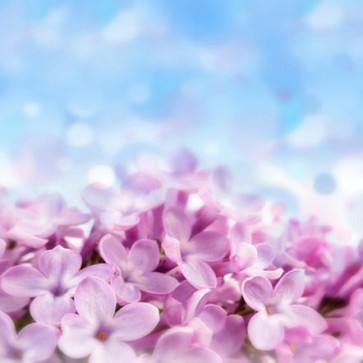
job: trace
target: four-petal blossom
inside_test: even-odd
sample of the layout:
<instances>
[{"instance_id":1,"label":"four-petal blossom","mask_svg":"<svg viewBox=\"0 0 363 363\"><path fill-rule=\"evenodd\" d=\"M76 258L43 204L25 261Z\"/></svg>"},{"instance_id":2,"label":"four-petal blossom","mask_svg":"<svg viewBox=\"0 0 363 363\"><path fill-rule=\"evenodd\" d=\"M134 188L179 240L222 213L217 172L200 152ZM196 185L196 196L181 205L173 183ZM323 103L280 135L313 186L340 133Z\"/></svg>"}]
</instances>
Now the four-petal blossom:
<instances>
[{"instance_id":1,"label":"four-petal blossom","mask_svg":"<svg viewBox=\"0 0 363 363\"><path fill-rule=\"evenodd\" d=\"M36 321L48 324L58 324L65 313L75 312L73 297L74 290L78 283L88 276L98 276L108 280L111 276L112 272L111 266L104 264L92 265L81 270L82 259L79 254L74 251L58 246L51 250L45 251L39 256L36 267L25 265L15 266L9 269L2 275L1 282L2 289L8 294L19 297L35 297L31 303L30 308L31 315Z\"/></svg>"},{"instance_id":2,"label":"four-petal blossom","mask_svg":"<svg viewBox=\"0 0 363 363\"><path fill-rule=\"evenodd\" d=\"M228 242L225 236L217 232L211 231L204 231L192 236L192 226L188 217L182 210L175 208L169 208L164 215L164 223L166 235L162 245L167 257L178 265L182 273L188 282L197 288L209 288L216 287L217 281L215 273L209 263L219 261L227 254L228 248Z\"/></svg>"},{"instance_id":3,"label":"four-petal blossom","mask_svg":"<svg viewBox=\"0 0 363 363\"><path fill-rule=\"evenodd\" d=\"M15 330L14 324L10 317L4 313L0 311L0 361L3 363L32 363L44 361L50 357L54 351L57 345L58 333L56 329L39 323L33 323L26 326L17 334Z\"/></svg>"},{"instance_id":4,"label":"four-petal blossom","mask_svg":"<svg viewBox=\"0 0 363 363\"><path fill-rule=\"evenodd\" d=\"M283 276L279 281L274 288L269 280L262 276L257 276L246 279L242 286L242 294L244 299L249 306L258 312L251 317L248 326L248 335L252 343L257 349L264 350L270 350L274 349L284 340L285 328L289 328L301 326L307 328L311 333L316 334L320 333L327 328L326 320L313 309L308 306L298 303L297 300L302 296L304 289L304 274L302 270L292 270Z\"/></svg>"},{"instance_id":5,"label":"four-petal blossom","mask_svg":"<svg viewBox=\"0 0 363 363\"><path fill-rule=\"evenodd\" d=\"M103 280L93 277L89 277L82 281L77 288L75 294L75 303L78 314L68 314L63 317L61 326L63 334L59 342L60 349L68 356L74 358L82 358L90 355L89 363L113 363L119 361L121 357L124 362L131 363L136 362L136 355L133 349L126 342L138 340L153 331L159 321L158 308L148 303L134 303L126 305L115 314L116 304L116 296L112 288Z\"/></svg>"},{"instance_id":6,"label":"four-petal blossom","mask_svg":"<svg viewBox=\"0 0 363 363\"><path fill-rule=\"evenodd\" d=\"M133 244L129 251L123 246L122 242L110 235L106 235L100 243L100 251L101 255L105 261L116 268L117 274L112 280L112 285L119 300L124 303L127 303L139 301L141 297L141 291L151 294L161 295L170 293L177 287L178 281L174 278L161 272L154 272L159 263L160 255L158 246L156 241L147 239L139 240Z\"/></svg>"}]
</instances>

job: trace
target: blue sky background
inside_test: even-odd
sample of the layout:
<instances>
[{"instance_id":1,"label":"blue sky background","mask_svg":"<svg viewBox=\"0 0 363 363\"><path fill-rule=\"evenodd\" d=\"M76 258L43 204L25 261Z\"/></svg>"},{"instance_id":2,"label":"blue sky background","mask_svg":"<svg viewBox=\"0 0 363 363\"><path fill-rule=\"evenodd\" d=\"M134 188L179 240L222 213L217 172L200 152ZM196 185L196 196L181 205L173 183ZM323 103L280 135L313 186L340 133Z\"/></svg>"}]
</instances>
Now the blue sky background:
<instances>
[{"instance_id":1,"label":"blue sky background","mask_svg":"<svg viewBox=\"0 0 363 363\"><path fill-rule=\"evenodd\" d=\"M68 0L1 1L0 8L0 184L24 192L59 190L72 198L87 181L104 177L112 181L112 168L127 164L135 155L144 154L163 156L182 146L195 151L203 166L228 165L239 186L283 201L293 209L297 204L307 211L341 209L338 205L357 213L363 201L363 166L362 149L363 127L363 3L355 0L240 0L112 1ZM310 207L305 206L301 199L309 201ZM332 219L343 217L333 213Z\"/></svg>"}]
</instances>

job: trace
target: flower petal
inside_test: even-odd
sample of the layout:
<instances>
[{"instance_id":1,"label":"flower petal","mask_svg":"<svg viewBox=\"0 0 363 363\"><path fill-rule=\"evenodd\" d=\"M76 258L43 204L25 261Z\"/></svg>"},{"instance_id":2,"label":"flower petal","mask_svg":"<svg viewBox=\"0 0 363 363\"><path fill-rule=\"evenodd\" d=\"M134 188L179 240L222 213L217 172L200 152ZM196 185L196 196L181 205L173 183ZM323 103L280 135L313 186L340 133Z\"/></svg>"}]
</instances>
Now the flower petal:
<instances>
[{"instance_id":1,"label":"flower petal","mask_svg":"<svg viewBox=\"0 0 363 363\"><path fill-rule=\"evenodd\" d=\"M244 321L242 317L238 315L229 315L226 319L224 326L217 334L214 334L213 339L211 344L211 348L220 355L226 357L232 356L234 354L240 349L244 342L245 334L245 326Z\"/></svg>"},{"instance_id":2,"label":"flower petal","mask_svg":"<svg viewBox=\"0 0 363 363\"><path fill-rule=\"evenodd\" d=\"M114 314L116 306L116 297L112 288L104 281L95 277L88 277L80 283L75 292L74 298L77 311L81 316L92 321L106 321L112 318Z\"/></svg>"},{"instance_id":3,"label":"flower petal","mask_svg":"<svg viewBox=\"0 0 363 363\"><path fill-rule=\"evenodd\" d=\"M172 261L176 263L180 263L182 261L181 250L180 252L181 243L180 241L172 237L166 236L163 241L162 243L162 247L165 251L165 255Z\"/></svg>"},{"instance_id":4,"label":"flower petal","mask_svg":"<svg viewBox=\"0 0 363 363\"><path fill-rule=\"evenodd\" d=\"M125 215L118 211L114 210L112 211L107 211L100 213L99 218L102 225L109 231L113 233L117 230L118 232L127 230L139 223L139 217L136 213Z\"/></svg>"},{"instance_id":5,"label":"flower petal","mask_svg":"<svg viewBox=\"0 0 363 363\"><path fill-rule=\"evenodd\" d=\"M105 235L101 240L99 246L99 250L101 255L105 262L119 269L121 264L127 260L127 249L123 246L122 242L113 236L109 235Z\"/></svg>"},{"instance_id":6,"label":"flower petal","mask_svg":"<svg viewBox=\"0 0 363 363\"><path fill-rule=\"evenodd\" d=\"M188 350L191 345L193 341L194 333L191 328L183 327L176 327L168 330L161 336L156 345L154 353L156 362L168 362L168 358L170 363L173 358L179 356Z\"/></svg>"},{"instance_id":7,"label":"flower petal","mask_svg":"<svg viewBox=\"0 0 363 363\"><path fill-rule=\"evenodd\" d=\"M258 311L264 310L267 303L269 303L273 293L271 282L266 278L262 276L255 276L245 280L242 285L242 295L247 304L252 308Z\"/></svg>"},{"instance_id":8,"label":"flower petal","mask_svg":"<svg viewBox=\"0 0 363 363\"><path fill-rule=\"evenodd\" d=\"M327 327L327 323L325 319L317 312L312 308L308 306L297 304L293 304L286 310L285 314L286 318L284 320L284 325L288 327L292 327L303 326L307 328L313 334L317 334L323 332Z\"/></svg>"},{"instance_id":9,"label":"flower petal","mask_svg":"<svg viewBox=\"0 0 363 363\"><path fill-rule=\"evenodd\" d=\"M110 340L101 345L101 344L97 346L91 354L89 358L89 363L113 363L121 361L129 363L136 363L137 361L136 353L134 351L130 346L125 343L118 341L114 339L110 339Z\"/></svg>"},{"instance_id":10,"label":"flower petal","mask_svg":"<svg viewBox=\"0 0 363 363\"><path fill-rule=\"evenodd\" d=\"M213 270L206 262L196 259L189 258L186 262L180 264L181 271L190 284L197 288L213 288L217 286L217 281L216 276Z\"/></svg>"},{"instance_id":11,"label":"flower petal","mask_svg":"<svg viewBox=\"0 0 363 363\"><path fill-rule=\"evenodd\" d=\"M98 263L100 264L91 265L86 267L82 269L73 277L72 282L70 285L74 285L75 286L78 284L87 277L97 277L103 280L108 281L110 280L112 276L114 271L112 266L109 265L104 263Z\"/></svg>"},{"instance_id":12,"label":"flower petal","mask_svg":"<svg viewBox=\"0 0 363 363\"><path fill-rule=\"evenodd\" d=\"M325 335L323 334L321 335L317 335L313 337L312 341L311 348L313 352L313 356L319 359L320 358L330 359L334 358L339 351L340 345L340 341L335 338L329 335Z\"/></svg>"},{"instance_id":13,"label":"flower petal","mask_svg":"<svg viewBox=\"0 0 363 363\"><path fill-rule=\"evenodd\" d=\"M155 270L158 265L160 257L159 248L156 241L148 239L142 239L144 240L139 240L134 243L131 248L128 255L128 262L132 264L136 270L143 272L147 272Z\"/></svg>"},{"instance_id":14,"label":"flower petal","mask_svg":"<svg viewBox=\"0 0 363 363\"><path fill-rule=\"evenodd\" d=\"M3 291L3 290L0 286L0 311L7 313L15 312L19 310L25 306L29 303L29 298L27 297L22 297L14 296L10 295Z\"/></svg>"},{"instance_id":15,"label":"flower petal","mask_svg":"<svg viewBox=\"0 0 363 363\"><path fill-rule=\"evenodd\" d=\"M117 329L113 334L114 337L123 341L132 341L143 337L150 333L157 325L159 321L159 313L157 308L151 304L147 303L133 303L123 307L122 309L117 312L114 319Z\"/></svg>"},{"instance_id":16,"label":"flower petal","mask_svg":"<svg viewBox=\"0 0 363 363\"><path fill-rule=\"evenodd\" d=\"M227 312L221 307L217 305L211 304L210 304L206 306L198 316L198 320L199 319L214 333L216 333L223 328L224 325L226 320Z\"/></svg>"},{"instance_id":17,"label":"flower petal","mask_svg":"<svg viewBox=\"0 0 363 363\"><path fill-rule=\"evenodd\" d=\"M14 342L16 339L16 333L13 321L12 320L8 315L1 311L0 312L0 346L5 345L10 342Z\"/></svg>"},{"instance_id":18,"label":"flower petal","mask_svg":"<svg viewBox=\"0 0 363 363\"><path fill-rule=\"evenodd\" d=\"M240 244L236 246L234 255L231 259L235 266L238 272L239 271L240 271L255 265L255 264L257 260L257 250L255 246L251 244L247 243L240 243Z\"/></svg>"},{"instance_id":19,"label":"flower petal","mask_svg":"<svg viewBox=\"0 0 363 363\"><path fill-rule=\"evenodd\" d=\"M38 295L46 291L49 286L44 276L37 270L32 267L24 265L16 266L11 268L4 273L1 278L1 285L4 291L11 295L22 297L33 297Z\"/></svg>"},{"instance_id":20,"label":"flower petal","mask_svg":"<svg viewBox=\"0 0 363 363\"><path fill-rule=\"evenodd\" d=\"M217 261L223 258L226 254L228 250L228 242L226 238L221 234L216 232L208 231L206 232L202 232L192 237L192 238L189 242L182 245L182 248L187 245L187 253L191 254L195 257L208 262L212 262Z\"/></svg>"},{"instance_id":21,"label":"flower petal","mask_svg":"<svg viewBox=\"0 0 363 363\"><path fill-rule=\"evenodd\" d=\"M259 312L252 316L249 322L247 332L248 330L248 336L255 348L261 350L271 350L276 348L278 344L282 342L284 338L284 330L282 325L280 321L277 317L273 315L269 316L263 312Z\"/></svg>"},{"instance_id":22,"label":"flower petal","mask_svg":"<svg viewBox=\"0 0 363 363\"><path fill-rule=\"evenodd\" d=\"M138 302L141 298L141 293L138 287L133 283L128 283L124 281L121 277L120 275L112 280L111 285L115 292L118 300L119 302L124 303Z\"/></svg>"},{"instance_id":23,"label":"flower petal","mask_svg":"<svg viewBox=\"0 0 363 363\"><path fill-rule=\"evenodd\" d=\"M265 268L269 266L273 261L276 255L276 252L274 247L267 243L259 243L256 245L257 253L257 263L260 268Z\"/></svg>"},{"instance_id":24,"label":"flower petal","mask_svg":"<svg viewBox=\"0 0 363 363\"><path fill-rule=\"evenodd\" d=\"M167 363L171 362L180 363L200 363L204 362L213 363L223 363L219 356L211 350L192 346L195 335L194 331L191 329L183 327L179 327L177 328L173 328L162 335L156 345L154 353L155 360L152 362L159 363Z\"/></svg>"},{"instance_id":25,"label":"flower petal","mask_svg":"<svg viewBox=\"0 0 363 363\"><path fill-rule=\"evenodd\" d=\"M10 240L11 239L15 240L26 246L28 246L34 248L38 248L42 247L48 242L48 238L42 238L37 236L37 230L35 227L33 232L30 232L31 228L25 227L21 225L19 225L15 227L8 231L7 236Z\"/></svg>"},{"instance_id":26,"label":"flower petal","mask_svg":"<svg viewBox=\"0 0 363 363\"><path fill-rule=\"evenodd\" d=\"M78 315L74 314L68 314L63 317L62 322L62 334L59 340L58 345L62 352L68 356L72 358L80 358L88 356L94 349L96 347L97 343L96 339L93 336L95 327L90 324L86 319Z\"/></svg>"},{"instance_id":27,"label":"flower petal","mask_svg":"<svg viewBox=\"0 0 363 363\"><path fill-rule=\"evenodd\" d=\"M75 307L73 301L69 295L57 296L56 297L49 293L46 293L36 297L32 302L30 306L30 313L34 320L41 323L53 325L54 324L59 324L62 318L66 314L75 312Z\"/></svg>"},{"instance_id":28,"label":"flower petal","mask_svg":"<svg viewBox=\"0 0 363 363\"><path fill-rule=\"evenodd\" d=\"M58 280L65 281L76 274L80 270L82 262L82 259L80 255L74 251L58 246L50 250L43 252L39 258L39 270L47 277L52 278L57 277Z\"/></svg>"},{"instance_id":29,"label":"flower petal","mask_svg":"<svg viewBox=\"0 0 363 363\"><path fill-rule=\"evenodd\" d=\"M121 203L120 199L120 195L115 189L109 188L99 184L94 183L88 185L82 192L82 198L86 205L92 210L98 211L116 209L120 207Z\"/></svg>"},{"instance_id":30,"label":"flower petal","mask_svg":"<svg viewBox=\"0 0 363 363\"><path fill-rule=\"evenodd\" d=\"M183 303L185 311L184 319L184 323L189 323L194 317L199 315L202 311L205 306L211 291L210 289L200 289L193 292L190 297L186 298L185 296L185 300L179 300L184 302ZM190 284L187 282L183 283L186 284Z\"/></svg>"},{"instance_id":31,"label":"flower petal","mask_svg":"<svg viewBox=\"0 0 363 363\"><path fill-rule=\"evenodd\" d=\"M284 275L278 282L275 287L274 292L274 300L277 304L282 305L288 305L294 302L302 296L304 290L305 282L305 276L303 270L297 270L297 269L289 272Z\"/></svg>"},{"instance_id":32,"label":"flower petal","mask_svg":"<svg viewBox=\"0 0 363 363\"><path fill-rule=\"evenodd\" d=\"M205 362L212 363L223 363L222 359L214 352L212 350L202 347L196 347L191 349L180 357L174 357L178 360L173 362L183 363L185 362L192 363L201 363Z\"/></svg>"},{"instance_id":33,"label":"flower petal","mask_svg":"<svg viewBox=\"0 0 363 363\"><path fill-rule=\"evenodd\" d=\"M0 257L2 257L5 251L6 247L6 243L4 239L0 238Z\"/></svg>"},{"instance_id":34,"label":"flower petal","mask_svg":"<svg viewBox=\"0 0 363 363\"><path fill-rule=\"evenodd\" d=\"M191 233L191 224L186 214L182 210L175 208L170 208L165 211L163 219L165 231L169 236L174 238L182 242L188 241L190 237Z\"/></svg>"},{"instance_id":35,"label":"flower petal","mask_svg":"<svg viewBox=\"0 0 363 363\"><path fill-rule=\"evenodd\" d=\"M18 335L18 341L20 346L24 352L24 361L35 362L42 361L48 359L53 353L57 345L57 330L44 325L42 324L35 323L28 325L21 330Z\"/></svg>"},{"instance_id":36,"label":"flower petal","mask_svg":"<svg viewBox=\"0 0 363 363\"><path fill-rule=\"evenodd\" d=\"M162 295L171 293L178 285L178 281L174 277L167 275L163 273L155 272L150 272L142 276L143 277L139 280L134 284L141 290L153 294L158 294Z\"/></svg>"}]
</instances>

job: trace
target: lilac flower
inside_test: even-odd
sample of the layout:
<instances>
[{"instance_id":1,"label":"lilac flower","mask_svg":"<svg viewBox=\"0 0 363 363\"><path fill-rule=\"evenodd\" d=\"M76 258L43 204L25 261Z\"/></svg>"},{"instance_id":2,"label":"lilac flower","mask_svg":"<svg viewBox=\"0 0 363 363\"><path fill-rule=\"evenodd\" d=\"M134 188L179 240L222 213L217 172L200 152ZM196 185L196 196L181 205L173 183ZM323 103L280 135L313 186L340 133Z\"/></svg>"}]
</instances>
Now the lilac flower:
<instances>
[{"instance_id":1,"label":"lilac flower","mask_svg":"<svg viewBox=\"0 0 363 363\"><path fill-rule=\"evenodd\" d=\"M287 331L285 342L279 345L276 351L279 363L292 363L296 362L313 363L321 361L329 361L339 353L340 347L339 341L335 338L326 334L311 335L305 328L297 327L299 328L292 328Z\"/></svg>"},{"instance_id":2,"label":"lilac flower","mask_svg":"<svg viewBox=\"0 0 363 363\"><path fill-rule=\"evenodd\" d=\"M10 317L4 313L0 311L0 361L4 363L16 363L14 362L31 363L40 362L49 358L55 350L57 344L58 334L56 329L37 323L30 324L25 327L16 335L14 324Z\"/></svg>"},{"instance_id":3,"label":"lilac flower","mask_svg":"<svg viewBox=\"0 0 363 363\"><path fill-rule=\"evenodd\" d=\"M322 332L327 326L326 321L313 309L296 301L303 295L304 285L304 274L302 270L294 270L289 272L282 277L274 288L271 283L267 278L260 276L252 277L245 280L242 286L242 294L244 299L249 306L257 311L250 320L248 326L248 335L252 343L257 349L264 350L268 350L276 348L284 339L284 332L285 328L301 326L306 327L311 333L316 334Z\"/></svg>"},{"instance_id":4,"label":"lilac flower","mask_svg":"<svg viewBox=\"0 0 363 363\"><path fill-rule=\"evenodd\" d=\"M47 237L49 237L53 232L53 226L49 226L41 220L39 220L33 212L15 207L1 206L0 211L0 237L6 244L10 241L16 241L20 244L35 248L43 247L48 241Z\"/></svg>"},{"instance_id":5,"label":"lilac flower","mask_svg":"<svg viewBox=\"0 0 363 363\"><path fill-rule=\"evenodd\" d=\"M273 262L276 256L276 249L271 245L264 242L253 244L245 240L245 229L243 224L236 224L231 231L231 252L228 264L230 265L229 269L233 272L249 276L264 276L270 279L277 279L282 275L283 271L281 268L276 268L273 266Z\"/></svg>"},{"instance_id":6,"label":"lilac flower","mask_svg":"<svg viewBox=\"0 0 363 363\"><path fill-rule=\"evenodd\" d=\"M163 316L167 324L173 326L183 325L184 326L188 325L193 319L199 315L209 298L211 291L210 289L196 289L186 281L183 281L173 292L172 294L168 296L164 303L165 309Z\"/></svg>"},{"instance_id":7,"label":"lilac flower","mask_svg":"<svg viewBox=\"0 0 363 363\"><path fill-rule=\"evenodd\" d=\"M232 315L228 315L225 320L223 325L213 336L210 346L216 353L223 358L223 362L226 362L228 359L233 357L240 351L245 339L245 324L244 319L240 316L234 314Z\"/></svg>"},{"instance_id":8,"label":"lilac flower","mask_svg":"<svg viewBox=\"0 0 363 363\"><path fill-rule=\"evenodd\" d=\"M188 282L183 282L165 302L164 318L167 323L173 326L184 326L192 329L194 333L193 342L201 347L211 349L217 353L225 361L240 349L244 341L245 329L243 317L236 315L231 315L227 316L227 312L221 307L217 305L207 303L210 295L210 289L197 290L191 286Z\"/></svg>"},{"instance_id":9,"label":"lilac flower","mask_svg":"<svg viewBox=\"0 0 363 363\"><path fill-rule=\"evenodd\" d=\"M195 333L192 328L182 327L177 328L173 328L166 332L159 340L155 347L153 355L152 363L171 363L169 362L178 363L206 363L204 362L213 363L222 363L223 361L221 357L211 349L200 346L199 344L195 342Z\"/></svg>"},{"instance_id":10,"label":"lilac flower","mask_svg":"<svg viewBox=\"0 0 363 363\"><path fill-rule=\"evenodd\" d=\"M271 246L265 243L261 243L254 245L247 243L242 243L236 246L231 256L230 261L232 265L232 271L238 273L249 276L264 276L270 279L277 279L282 275L283 271L281 268L275 268L272 263L275 256L275 252Z\"/></svg>"},{"instance_id":11,"label":"lilac flower","mask_svg":"<svg viewBox=\"0 0 363 363\"><path fill-rule=\"evenodd\" d=\"M204 231L192 236L192 226L187 215L179 209L174 208L170 208L165 212L164 221L166 235L162 245L167 257L178 265L185 278L193 285L198 288L216 287L217 283L216 276L209 263L221 260L226 254L228 250L228 243L226 237L219 233L212 231Z\"/></svg>"},{"instance_id":12,"label":"lilac flower","mask_svg":"<svg viewBox=\"0 0 363 363\"><path fill-rule=\"evenodd\" d=\"M53 194L46 194L32 200L18 202L16 206L12 207L8 207L4 206L0 207L0 238L6 241L12 240L29 247L36 248L42 247L47 243L50 236L56 233L58 238L74 234L74 227L89 221L89 216L81 212L77 209L68 207L64 199L60 194L55 193Z\"/></svg>"},{"instance_id":13,"label":"lilac flower","mask_svg":"<svg viewBox=\"0 0 363 363\"><path fill-rule=\"evenodd\" d=\"M100 243L99 247L101 255L105 261L116 268L118 274L112 280L112 284L117 296L121 302L127 303L139 301L141 297L141 291L158 295L169 294L177 287L178 281L174 278L161 272L154 272L159 263L159 248L156 241L144 239L136 242L132 245L128 252L121 242L112 236L109 235L104 237Z\"/></svg>"},{"instance_id":14,"label":"lilac flower","mask_svg":"<svg viewBox=\"0 0 363 363\"><path fill-rule=\"evenodd\" d=\"M359 363L363 355L363 288L363 243L358 247L333 245L329 233L334 226L320 226L313 218L305 224L293 220L286 226L283 207L274 205L254 195L229 193L229 175L221 168L213 173L197 170L195 158L182 151L176 158L172 166L156 170L152 163L143 171L139 160L134 173L122 178L120 189L105 188L99 185L89 185L82 196L91 210L90 216L67 206L60 194L47 195L9 205L0 197L0 362L74 363L78 362L111 363L122 361L128 363L247 363L254 360L264 363L326 362L341 363ZM82 244L75 249L65 249L71 242L68 237L82 237ZM18 327L29 324L16 335L14 325ZM28 310L36 323L28 322ZM89 228L79 227L90 219ZM308 277L305 286L304 271ZM106 263L97 264L103 258Z\"/></svg>"},{"instance_id":15,"label":"lilac flower","mask_svg":"<svg viewBox=\"0 0 363 363\"><path fill-rule=\"evenodd\" d=\"M62 335L59 341L59 347L68 356L74 358L81 358L90 355L89 363L116 363L121 357L123 361L130 363L136 362L136 355L133 349L126 343L137 340L147 335L155 328L159 321L158 309L149 303L133 303L121 308L115 315L116 303L116 297L112 288L101 279L89 277L80 283L76 290L74 299L78 314L66 314L62 320Z\"/></svg>"},{"instance_id":16,"label":"lilac flower","mask_svg":"<svg viewBox=\"0 0 363 363\"><path fill-rule=\"evenodd\" d=\"M97 221L99 226L106 232L120 236L120 233L133 227L138 224L142 213L150 210L162 204L162 198L163 194L161 182L156 178L150 175L143 173L135 173L124 180L121 190L118 190L98 184L91 184L86 187L82 193L83 199L92 212Z\"/></svg>"},{"instance_id":17,"label":"lilac flower","mask_svg":"<svg viewBox=\"0 0 363 363\"><path fill-rule=\"evenodd\" d=\"M347 306L340 310L340 314L334 317L334 315L328 319L329 331L332 334L338 334L341 340L345 340L353 343L357 345L363 345L363 288L357 288L352 295Z\"/></svg>"},{"instance_id":18,"label":"lilac flower","mask_svg":"<svg viewBox=\"0 0 363 363\"><path fill-rule=\"evenodd\" d=\"M30 306L30 311L32 316L36 321L51 324L58 324L64 314L75 311L74 304L72 298L75 288L79 282L89 275L95 275L107 279L111 277L112 269L106 264L93 265L81 270L82 259L77 252L58 246L53 249L41 253L37 262L37 266L33 267L26 265L21 265L12 267L3 274L1 280L1 287L8 294L19 297L35 297Z\"/></svg>"}]
</instances>

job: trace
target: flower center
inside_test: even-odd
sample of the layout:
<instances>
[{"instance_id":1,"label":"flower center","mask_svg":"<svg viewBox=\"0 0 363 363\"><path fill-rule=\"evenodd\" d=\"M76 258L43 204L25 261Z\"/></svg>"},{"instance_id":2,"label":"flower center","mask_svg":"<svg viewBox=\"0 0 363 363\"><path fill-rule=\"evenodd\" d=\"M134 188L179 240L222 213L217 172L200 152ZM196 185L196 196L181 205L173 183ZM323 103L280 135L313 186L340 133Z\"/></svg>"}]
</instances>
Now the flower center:
<instances>
[{"instance_id":1,"label":"flower center","mask_svg":"<svg viewBox=\"0 0 363 363\"><path fill-rule=\"evenodd\" d=\"M62 284L58 284L51 289L53 290L51 290L54 296L59 297L65 294L67 290L68 289L66 289L62 286L60 285Z\"/></svg>"},{"instance_id":2,"label":"flower center","mask_svg":"<svg viewBox=\"0 0 363 363\"><path fill-rule=\"evenodd\" d=\"M275 307L271 305L267 305L266 308L265 308L268 315L272 315L276 313L276 311Z\"/></svg>"},{"instance_id":3,"label":"flower center","mask_svg":"<svg viewBox=\"0 0 363 363\"><path fill-rule=\"evenodd\" d=\"M106 341L109 335L109 333L104 330L99 330L96 334L95 336L97 340L101 341L102 342Z\"/></svg>"},{"instance_id":4,"label":"flower center","mask_svg":"<svg viewBox=\"0 0 363 363\"><path fill-rule=\"evenodd\" d=\"M23 354L22 350L21 350L17 348L12 348L14 349L11 349L10 353L10 357L15 359L18 360L22 359L23 355Z\"/></svg>"}]
</instances>

